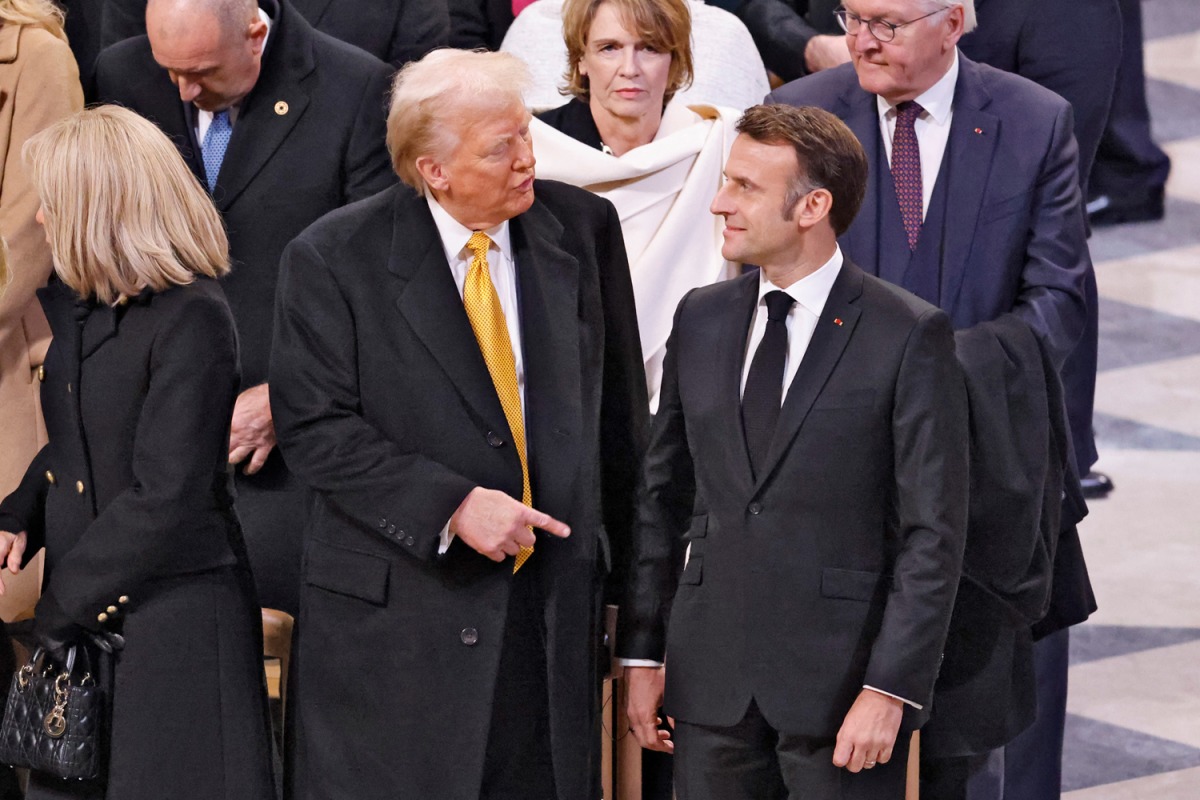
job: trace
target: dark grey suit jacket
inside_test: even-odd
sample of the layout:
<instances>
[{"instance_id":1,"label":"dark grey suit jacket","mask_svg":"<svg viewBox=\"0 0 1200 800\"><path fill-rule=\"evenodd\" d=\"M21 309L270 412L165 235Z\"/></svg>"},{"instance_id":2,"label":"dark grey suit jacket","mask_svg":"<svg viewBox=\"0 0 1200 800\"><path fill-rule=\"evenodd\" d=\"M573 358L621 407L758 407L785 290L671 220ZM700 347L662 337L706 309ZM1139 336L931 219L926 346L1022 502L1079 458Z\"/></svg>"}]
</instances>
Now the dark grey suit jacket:
<instances>
[{"instance_id":1,"label":"dark grey suit jacket","mask_svg":"<svg viewBox=\"0 0 1200 800\"><path fill-rule=\"evenodd\" d=\"M619 617L618 655L667 661L666 713L695 724L729 726L741 720L752 698L773 728L793 734L833 737L864 684L928 707L959 576L967 516L967 414L965 389L946 315L921 300L863 272L846 260L785 399L764 472L753 478L741 425L739 391L747 336L758 293L757 273L689 292L678 308L667 352L660 406L655 418L639 498L631 591ZM690 557L681 576L672 556L681 535L690 543ZM921 721L909 710L909 727Z\"/></svg>"},{"instance_id":2,"label":"dark grey suit jacket","mask_svg":"<svg viewBox=\"0 0 1200 800\"><path fill-rule=\"evenodd\" d=\"M455 539L445 555L437 556L441 530L472 487L485 486L521 497L522 472L497 395L467 318L427 202L403 186L330 214L303 233L284 254L270 382L278 437L289 464L318 497L307 531L296 694L288 706L300 729L292 766L296 798L478 798L513 562L494 563ZM625 560L633 505L633 484L642 452L647 403L631 284L618 218L611 204L581 189L537 181L535 205L511 221L526 372L527 441L533 505L572 526L567 540L540 534L533 556L542 567L553 764L560 798L598 797L599 594L611 555Z\"/></svg>"}]
</instances>

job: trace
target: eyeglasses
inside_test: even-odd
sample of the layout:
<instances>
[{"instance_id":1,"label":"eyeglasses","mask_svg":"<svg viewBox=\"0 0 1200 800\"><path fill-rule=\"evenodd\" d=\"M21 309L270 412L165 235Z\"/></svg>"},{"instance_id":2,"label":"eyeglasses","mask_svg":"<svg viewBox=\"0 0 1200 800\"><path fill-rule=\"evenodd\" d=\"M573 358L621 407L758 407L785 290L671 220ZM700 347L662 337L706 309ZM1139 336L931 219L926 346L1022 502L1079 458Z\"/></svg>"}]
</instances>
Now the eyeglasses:
<instances>
[{"instance_id":1,"label":"eyeglasses","mask_svg":"<svg viewBox=\"0 0 1200 800\"><path fill-rule=\"evenodd\" d=\"M840 8L834 12L841 28L850 35L857 35L864 24L872 36L879 41L885 43L893 41L898 29L947 10L953 6L946 6L922 16L911 20L899 23L893 23L877 18L867 20L844 8Z\"/></svg>"}]
</instances>

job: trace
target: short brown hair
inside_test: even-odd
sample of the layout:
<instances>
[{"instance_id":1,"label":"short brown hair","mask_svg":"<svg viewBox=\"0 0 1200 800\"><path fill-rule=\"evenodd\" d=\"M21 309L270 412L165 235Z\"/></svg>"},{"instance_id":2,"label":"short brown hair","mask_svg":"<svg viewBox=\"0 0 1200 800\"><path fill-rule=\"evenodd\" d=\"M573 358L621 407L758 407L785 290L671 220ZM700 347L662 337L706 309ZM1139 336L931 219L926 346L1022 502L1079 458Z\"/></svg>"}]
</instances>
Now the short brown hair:
<instances>
[{"instance_id":1,"label":"short brown hair","mask_svg":"<svg viewBox=\"0 0 1200 800\"><path fill-rule=\"evenodd\" d=\"M791 145L796 152L798 167L789 189L783 212L785 217L789 217L797 202L806 194L816 188L829 190L833 200L829 216L835 234L839 236L847 230L858 212L865 193L868 170L867 160L862 146L851 130L837 116L818 108L773 104L754 106L746 110L736 126L737 131L759 142L768 144Z\"/></svg>"},{"instance_id":2,"label":"short brown hair","mask_svg":"<svg viewBox=\"0 0 1200 800\"><path fill-rule=\"evenodd\" d=\"M693 78L693 63L691 47L691 17L687 0L566 0L562 12L564 40L567 48L568 66L565 74L566 84L561 92L586 100L589 96L588 78L579 72L579 64L585 53L590 29L598 9L604 3L611 3L618 12L625 25L635 30L644 42L671 57L664 103L669 102L676 92L691 85Z\"/></svg>"},{"instance_id":3,"label":"short brown hair","mask_svg":"<svg viewBox=\"0 0 1200 800\"><path fill-rule=\"evenodd\" d=\"M127 109L109 104L83 110L50 126L27 140L21 151L41 203L55 270L64 283L81 295L110 305L149 288L155 291L192 282L197 274L216 278L229 272L228 242L222 221L210 198L166 135L154 124Z\"/></svg>"}]
</instances>

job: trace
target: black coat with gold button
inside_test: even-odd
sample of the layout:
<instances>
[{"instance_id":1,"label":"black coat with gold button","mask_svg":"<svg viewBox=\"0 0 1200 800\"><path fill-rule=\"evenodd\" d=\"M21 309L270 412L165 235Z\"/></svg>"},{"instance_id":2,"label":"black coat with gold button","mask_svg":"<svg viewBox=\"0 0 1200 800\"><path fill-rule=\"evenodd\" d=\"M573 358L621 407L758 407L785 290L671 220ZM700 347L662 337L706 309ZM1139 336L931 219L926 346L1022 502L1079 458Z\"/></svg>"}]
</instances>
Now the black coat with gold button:
<instances>
[{"instance_id":1,"label":"black coat with gold button","mask_svg":"<svg viewBox=\"0 0 1200 800\"><path fill-rule=\"evenodd\" d=\"M141 295L114 307L84 303L57 282L38 292L55 336L47 357L41 397L50 441L33 462L19 488L0 504L0 529L29 532L28 555L44 546L47 558L43 595L36 610L35 633L51 637L82 636L83 631L121 630L127 643L116 662L110 768L106 785L60 784L35 775L30 796L150 798L242 798L260 800L272 793L265 699L262 692L260 622L227 485L226 457L229 421L237 388L237 345L232 319L222 291L215 281L200 278L194 284Z\"/></svg>"}]
</instances>

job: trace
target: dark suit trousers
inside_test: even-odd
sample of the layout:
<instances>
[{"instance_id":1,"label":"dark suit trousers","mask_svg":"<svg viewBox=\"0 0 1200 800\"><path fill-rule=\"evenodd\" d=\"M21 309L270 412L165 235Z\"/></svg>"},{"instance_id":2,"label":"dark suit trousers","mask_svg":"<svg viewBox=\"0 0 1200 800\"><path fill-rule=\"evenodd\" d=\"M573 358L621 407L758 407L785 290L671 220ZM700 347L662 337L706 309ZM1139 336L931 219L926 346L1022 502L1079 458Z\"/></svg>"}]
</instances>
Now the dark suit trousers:
<instances>
[{"instance_id":1,"label":"dark suit trousers","mask_svg":"<svg viewBox=\"0 0 1200 800\"><path fill-rule=\"evenodd\" d=\"M544 606L541 590L539 558L536 552L513 577L503 644L494 697L480 798L484 800L557 800L551 757Z\"/></svg>"},{"instance_id":2,"label":"dark suit trousers","mask_svg":"<svg viewBox=\"0 0 1200 800\"><path fill-rule=\"evenodd\" d=\"M855 774L831 764L836 740L786 734L772 729L752 700L743 721L731 727L714 727L692 724L677 720L675 728L675 783L678 800L900 800L904 797L906 766L908 755L908 735L900 734L890 762Z\"/></svg>"}]
</instances>

